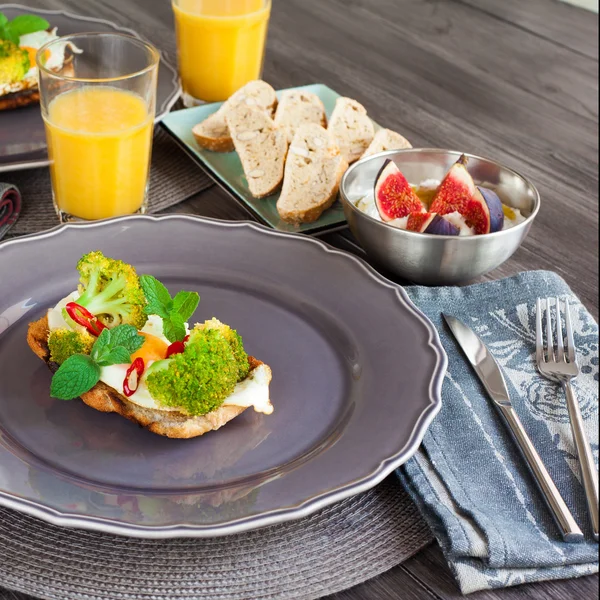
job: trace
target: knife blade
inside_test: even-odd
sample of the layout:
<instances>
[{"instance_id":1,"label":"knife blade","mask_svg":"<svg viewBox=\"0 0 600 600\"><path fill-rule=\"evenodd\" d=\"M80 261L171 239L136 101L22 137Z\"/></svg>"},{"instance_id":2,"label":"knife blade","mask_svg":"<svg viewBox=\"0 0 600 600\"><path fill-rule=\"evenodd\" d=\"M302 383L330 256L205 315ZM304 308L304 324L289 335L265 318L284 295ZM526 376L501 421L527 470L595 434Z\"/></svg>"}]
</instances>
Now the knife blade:
<instances>
[{"instance_id":1,"label":"knife blade","mask_svg":"<svg viewBox=\"0 0 600 600\"><path fill-rule=\"evenodd\" d=\"M496 407L504 419L514 439L518 445L551 511L565 541L574 542L583 540L583 534L548 472L511 403L510 396L502 370L496 359L477 335L466 325L455 317L443 314L445 320L461 348Z\"/></svg>"}]
</instances>

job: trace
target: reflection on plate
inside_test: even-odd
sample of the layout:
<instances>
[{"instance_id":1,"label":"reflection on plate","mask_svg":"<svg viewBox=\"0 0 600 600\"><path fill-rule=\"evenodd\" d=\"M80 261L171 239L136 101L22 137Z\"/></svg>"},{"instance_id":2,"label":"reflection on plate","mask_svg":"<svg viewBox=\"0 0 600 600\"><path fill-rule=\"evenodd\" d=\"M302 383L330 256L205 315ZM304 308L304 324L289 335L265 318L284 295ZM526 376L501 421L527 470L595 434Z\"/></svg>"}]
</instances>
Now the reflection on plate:
<instances>
[{"instance_id":1,"label":"reflection on plate","mask_svg":"<svg viewBox=\"0 0 600 600\"><path fill-rule=\"evenodd\" d=\"M0 244L0 281L12 281L0 300L0 313L10 325L0 334L0 503L58 524L142 537L214 536L238 532L305 516L327 505L374 486L415 452L427 427L440 408L440 388L447 361L433 326L411 303L401 289L387 281L361 261L310 238L277 232L252 223L217 221L184 216L152 217L135 216L83 225L71 225ZM198 321L217 316L240 332L249 353L263 358L274 370L271 395L276 411L269 417L248 410L221 430L190 440L160 438L115 415L98 413L79 401L63 402L49 398L50 373L29 350L25 338L27 327L76 284L73 262L92 247L136 265L140 273L151 272L169 287L199 292L202 299L196 315Z\"/></svg>"},{"instance_id":2,"label":"reflection on plate","mask_svg":"<svg viewBox=\"0 0 600 600\"><path fill-rule=\"evenodd\" d=\"M22 108L0 111L0 172L42 167L48 165L44 126L38 104ZM121 32L141 38L135 31L103 19L73 15L67 12L28 7L17 4L1 4L0 8L9 20L20 14L31 13L39 14L48 20L52 27L57 27L59 36L90 31L101 32ZM181 92L176 68L166 61L162 54L158 76L156 121L160 120L168 113L179 97Z\"/></svg>"}]
</instances>

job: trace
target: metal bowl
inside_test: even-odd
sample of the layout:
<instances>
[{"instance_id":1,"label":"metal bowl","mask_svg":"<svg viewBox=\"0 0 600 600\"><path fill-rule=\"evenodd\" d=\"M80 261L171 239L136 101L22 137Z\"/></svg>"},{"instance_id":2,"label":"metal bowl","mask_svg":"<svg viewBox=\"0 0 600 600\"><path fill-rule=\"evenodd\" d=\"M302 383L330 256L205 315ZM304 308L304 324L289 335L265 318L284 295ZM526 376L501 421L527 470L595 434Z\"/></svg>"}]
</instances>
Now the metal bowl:
<instances>
[{"instance_id":1,"label":"metal bowl","mask_svg":"<svg viewBox=\"0 0 600 600\"><path fill-rule=\"evenodd\" d=\"M439 149L408 149L399 151L388 151L359 161L348 170L342 179L340 191L345 214L351 230L369 256L394 273L413 282L428 285L445 285L463 283L489 272L501 265L517 250L526 236L540 208L540 198L537 189L526 179L514 171L494 161L469 154L469 171L477 184L494 189L504 204L520 209L526 220L513 228L485 235L458 237L418 233L402 230L370 217L355 206L356 202L373 192L376 177L387 158L394 161L411 184L418 184L428 179L441 180L463 153Z\"/></svg>"}]
</instances>

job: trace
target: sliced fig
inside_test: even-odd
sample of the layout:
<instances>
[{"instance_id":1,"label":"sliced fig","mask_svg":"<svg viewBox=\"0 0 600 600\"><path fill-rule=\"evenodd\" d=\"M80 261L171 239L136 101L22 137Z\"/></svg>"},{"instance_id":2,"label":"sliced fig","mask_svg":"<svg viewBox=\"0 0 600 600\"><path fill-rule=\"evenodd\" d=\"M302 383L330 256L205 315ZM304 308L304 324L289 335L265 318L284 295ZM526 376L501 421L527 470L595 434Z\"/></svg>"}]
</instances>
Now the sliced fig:
<instances>
[{"instance_id":1,"label":"sliced fig","mask_svg":"<svg viewBox=\"0 0 600 600\"><path fill-rule=\"evenodd\" d=\"M463 154L458 161L453 165L441 183L430 207L430 211L443 215L455 212L462 214L468 226L474 229L476 235L490 233L490 212L483 195L476 186L466 167L469 159Z\"/></svg>"},{"instance_id":2,"label":"sliced fig","mask_svg":"<svg viewBox=\"0 0 600 600\"><path fill-rule=\"evenodd\" d=\"M414 212L424 212L425 210L421 201L395 163L391 160L387 160L384 164L377 177L375 185L375 201L382 220L388 222L392 220L405 217Z\"/></svg>"},{"instance_id":3,"label":"sliced fig","mask_svg":"<svg viewBox=\"0 0 600 600\"><path fill-rule=\"evenodd\" d=\"M460 232L459 228L447 221L437 213L413 213L409 215L406 230L437 235L445 235L458 236Z\"/></svg>"},{"instance_id":4,"label":"sliced fig","mask_svg":"<svg viewBox=\"0 0 600 600\"><path fill-rule=\"evenodd\" d=\"M502 230L504 226L504 221L505 217L503 204L497 194L493 191L487 188L481 187L477 187L483 197L487 206L489 214L490 227L489 232L491 233Z\"/></svg>"}]
</instances>

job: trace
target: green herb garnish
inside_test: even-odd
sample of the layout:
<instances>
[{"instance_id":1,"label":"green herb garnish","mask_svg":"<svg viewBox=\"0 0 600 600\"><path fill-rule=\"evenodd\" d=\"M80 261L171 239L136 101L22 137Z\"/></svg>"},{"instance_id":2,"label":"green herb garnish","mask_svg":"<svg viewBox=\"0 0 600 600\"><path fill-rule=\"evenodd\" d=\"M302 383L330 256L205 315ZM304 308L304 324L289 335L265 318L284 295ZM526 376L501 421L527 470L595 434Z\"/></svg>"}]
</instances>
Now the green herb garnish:
<instances>
[{"instance_id":1,"label":"green herb garnish","mask_svg":"<svg viewBox=\"0 0 600 600\"><path fill-rule=\"evenodd\" d=\"M171 342L182 341L186 336L185 322L194 314L199 302L199 295L195 292L180 291L173 299L165 286L153 276L143 274L140 278L140 283L146 297L147 303L145 310L146 314L160 316L163 320L163 335Z\"/></svg>"},{"instance_id":2,"label":"green herb garnish","mask_svg":"<svg viewBox=\"0 0 600 600\"><path fill-rule=\"evenodd\" d=\"M19 15L10 21L4 14L0 12L0 40L8 40L18 46L20 37L27 34L49 29L50 25L47 20L39 16L27 14L23 15Z\"/></svg>"},{"instance_id":3,"label":"green herb garnish","mask_svg":"<svg viewBox=\"0 0 600 600\"><path fill-rule=\"evenodd\" d=\"M53 377L51 385L51 397L63 400L71 400L92 389L100 381L101 368L117 364L126 364L131 362L131 355L141 348L144 342L143 336L139 335L135 327L131 325L121 325L112 329L105 329L95 342L90 355L76 354L67 359L60 367Z\"/></svg>"}]
</instances>

